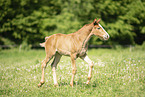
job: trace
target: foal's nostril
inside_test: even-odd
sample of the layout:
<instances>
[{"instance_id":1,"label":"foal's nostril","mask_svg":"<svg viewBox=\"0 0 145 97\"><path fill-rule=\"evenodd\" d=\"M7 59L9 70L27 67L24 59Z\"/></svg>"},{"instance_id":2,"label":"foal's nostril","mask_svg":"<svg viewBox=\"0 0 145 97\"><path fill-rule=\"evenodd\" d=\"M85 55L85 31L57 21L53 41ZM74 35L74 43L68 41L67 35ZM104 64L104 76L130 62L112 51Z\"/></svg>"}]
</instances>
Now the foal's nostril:
<instances>
[{"instance_id":1,"label":"foal's nostril","mask_svg":"<svg viewBox=\"0 0 145 97\"><path fill-rule=\"evenodd\" d=\"M107 35L107 39L109 39L109 35Z\"/></svg>"},{"instance_id":2,"label":"foal's nostril","mask_svg":"<svg viewBox=\"0 0 145 97\"><path fill-rule=\"evenodd\" d=\"M109 35L105 35L104 39L107 40L109 39Z\"/></svg>"}]
</instances>

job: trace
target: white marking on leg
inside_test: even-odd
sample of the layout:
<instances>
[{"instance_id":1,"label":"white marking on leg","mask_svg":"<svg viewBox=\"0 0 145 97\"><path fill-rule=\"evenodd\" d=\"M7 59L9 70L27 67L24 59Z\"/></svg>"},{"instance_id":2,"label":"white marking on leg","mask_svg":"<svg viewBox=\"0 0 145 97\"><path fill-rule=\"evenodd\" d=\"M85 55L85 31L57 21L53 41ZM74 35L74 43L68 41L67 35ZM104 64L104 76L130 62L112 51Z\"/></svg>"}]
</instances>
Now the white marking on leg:
<instances>
[{"instance_id":1,"label":"white marking on leg","mask_svg":"<svg viewBox=\"0 0 145 97\"><path fill-rule=\"evenodd\" d=\"M52 69L53 73L53 75L54 85L58 85L57 81L56 72L56 68L54 66Z\"/></svg>"},{"instance_id":2,"label":"white marking on leg","mask_svg":"<svg viewBox=\"0 0 145 97\"><path fill-rule=\"evenodd\" d=\"M54 85L57 86L58 86L56 73L56 69L57 65L60 60L61 56L60 54L56 53L55 56L54 60L51 66L52 66L53 75Z\"/></svg>"},{"instance_id":3,"label":"white marking on leg","mask_svg":"<svg viewBox=\"0 0 145 97\"><path fill-rule=\"evenodd\" d=\"M91 77L92 73L92 69L94 65L93 63L87 55L84 57L80 57L89 64L89 68L88 79L86 84L89 84Z\"/></svg>"},{"instance_id":4,"label":"white marking on leg","mask_svg":"<svg viewBox=\"0 0 145 97\"><path fill-rule=\"evenodd\" d=\"M87 62L88 64L92 64L93 63L89 57L87 56L85 56L83 60Z\"/></svg>"}]
</instances>

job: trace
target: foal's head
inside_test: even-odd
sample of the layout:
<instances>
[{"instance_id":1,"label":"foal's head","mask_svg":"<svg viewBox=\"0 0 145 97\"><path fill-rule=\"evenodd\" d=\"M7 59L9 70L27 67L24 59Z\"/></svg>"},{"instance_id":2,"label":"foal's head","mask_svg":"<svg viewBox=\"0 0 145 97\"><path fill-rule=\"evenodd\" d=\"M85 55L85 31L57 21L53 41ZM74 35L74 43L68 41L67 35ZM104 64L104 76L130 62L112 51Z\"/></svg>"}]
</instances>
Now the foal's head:
<instances>
[{"instance_id":1,"label":"foal's head","mask_svg":"<svg viewBox=\"0 0 145 97\"><path fill-rule=\"evenodd\" d=\"M96 18L93 22L94 26L92 30L92 34L97 36L101 39L104 40L108 40L109 39L109 35L99 23L101 19L100 18L97 22Z\"/></svg>"}]
</instances>

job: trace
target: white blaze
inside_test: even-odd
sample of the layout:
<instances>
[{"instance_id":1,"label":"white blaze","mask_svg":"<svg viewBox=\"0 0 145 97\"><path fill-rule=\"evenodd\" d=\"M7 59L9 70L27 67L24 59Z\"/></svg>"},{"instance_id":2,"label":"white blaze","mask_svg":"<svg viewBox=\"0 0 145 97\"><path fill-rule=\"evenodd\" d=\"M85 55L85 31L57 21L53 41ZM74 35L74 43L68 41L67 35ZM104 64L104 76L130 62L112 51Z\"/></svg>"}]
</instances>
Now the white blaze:
<instances>
[{"instance_id":1,"label":"white blaze","mask_svg":"<svg viewBox=\"0 0 145 97\"><path fill-rule=\"evenodd\" d=\"M104 33L105 31L108 36L109 38L109 35L101 25L100 23L99 26L103 29Z\"/></svg>"}]
</instances>

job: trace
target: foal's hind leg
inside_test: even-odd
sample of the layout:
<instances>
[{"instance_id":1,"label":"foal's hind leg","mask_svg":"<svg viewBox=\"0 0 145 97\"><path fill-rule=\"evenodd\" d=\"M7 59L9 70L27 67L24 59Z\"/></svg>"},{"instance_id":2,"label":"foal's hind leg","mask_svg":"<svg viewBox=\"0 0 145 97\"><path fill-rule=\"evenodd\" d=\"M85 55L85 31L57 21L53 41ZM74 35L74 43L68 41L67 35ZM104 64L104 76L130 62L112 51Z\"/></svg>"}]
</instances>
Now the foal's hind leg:
<instances>
[{"instance_id":1,"label":"foal's hind leg","mask_svg":"<svg viewBox=\"0 0 145 97\"><path fill-rule=\"evenodd\" d=\"M58 62L59 62L62 55L61 56L58 52L57 54L56 52L55 57L52 64L51 65L53 73L54 86L58 86L56 74L56 69Z\"/></svg>"},{"instance_id":2,"label":"foal's hind leg","mask_svg":"<svg viewBox=\"0 0 145 97\"><path fill-rule=\"evenodd\" d=\"M91 79L92 73L92 69L94 65L93 63L86 54L84 56L80 57L82 60L86 61L89 65L89 70L88 79L86 83L86 84L90 84L89 83Z\"/></svg>"},{"instance_id":3,"label":"foal's hind leg","mask_svg":"<svg viewBox=\"0 0 145 97\"><path fill-rule=\"evenodd\" d=\"M46 67L47 63L48 62L49 62L51 58L52 58L54 54L50 53L46 53L46 57L42 62L42 67L41 65L42 73L42 74L40 82L38 85L38 87L41 87L44 83L45 82L44 79L44 71Z\"/></svg>"}]
</instances>

